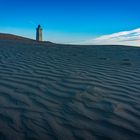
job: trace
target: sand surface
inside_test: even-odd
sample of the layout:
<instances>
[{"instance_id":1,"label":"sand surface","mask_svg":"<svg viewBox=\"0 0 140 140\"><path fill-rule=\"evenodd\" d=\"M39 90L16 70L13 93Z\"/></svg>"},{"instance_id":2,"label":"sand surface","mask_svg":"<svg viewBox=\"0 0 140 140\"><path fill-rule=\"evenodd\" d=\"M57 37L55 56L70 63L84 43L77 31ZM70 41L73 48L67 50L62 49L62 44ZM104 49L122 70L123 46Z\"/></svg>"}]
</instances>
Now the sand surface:
<instances>
[{"instance_id":1,"label":"sand surface","mask_svg":"<svg viewBox=\"0 0 140 140\"><path fill-rule=\"evenodd\" d=\"M56 45L47 47L43 46L25 45L13 43L0 42L0 140L138 140L140 137L140 48L115 46L85 46L87 47L79 46L62 46Z\"/></svg>"}]
</instances>

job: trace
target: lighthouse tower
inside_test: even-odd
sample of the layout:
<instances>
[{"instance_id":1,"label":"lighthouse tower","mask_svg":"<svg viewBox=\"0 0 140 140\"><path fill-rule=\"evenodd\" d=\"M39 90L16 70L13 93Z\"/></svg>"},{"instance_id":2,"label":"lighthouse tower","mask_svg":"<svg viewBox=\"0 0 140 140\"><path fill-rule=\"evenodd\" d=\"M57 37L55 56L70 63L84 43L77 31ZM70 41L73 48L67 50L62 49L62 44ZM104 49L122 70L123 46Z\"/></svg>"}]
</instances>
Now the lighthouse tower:
<instances>
[{"instance_id":1,"label":"lighthouse tower","mask_svg":"<svg viewBox=\"0 0 140 140\"><path fill-rule=\"evenodd\" d=\"M42 41L42 29L40 25L39 24L36 30L36 41Z\"/></svg>"}]
</instances>

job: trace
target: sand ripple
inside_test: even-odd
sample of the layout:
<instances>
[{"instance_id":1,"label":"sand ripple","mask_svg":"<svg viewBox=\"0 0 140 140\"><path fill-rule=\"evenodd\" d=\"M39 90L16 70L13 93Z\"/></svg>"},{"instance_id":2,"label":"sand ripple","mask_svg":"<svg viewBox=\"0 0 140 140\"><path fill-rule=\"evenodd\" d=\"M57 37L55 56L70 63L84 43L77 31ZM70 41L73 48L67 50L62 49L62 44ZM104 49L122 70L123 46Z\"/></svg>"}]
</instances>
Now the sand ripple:
<instances>
[{"instance_id":1,"label":"sand ripple","mask_svg":"<svg viewBox=\"0 0 140 140\"><path fill-rule=\"evenodd\" d=\"M0 45L0 124L0 140L49 140L104 140L138 140L140 137L140 49L137 48L113 46L85 47L67 47L63 46L45 47L39 47L24 45L16 46Z\"/></svg>"}]
</instances>

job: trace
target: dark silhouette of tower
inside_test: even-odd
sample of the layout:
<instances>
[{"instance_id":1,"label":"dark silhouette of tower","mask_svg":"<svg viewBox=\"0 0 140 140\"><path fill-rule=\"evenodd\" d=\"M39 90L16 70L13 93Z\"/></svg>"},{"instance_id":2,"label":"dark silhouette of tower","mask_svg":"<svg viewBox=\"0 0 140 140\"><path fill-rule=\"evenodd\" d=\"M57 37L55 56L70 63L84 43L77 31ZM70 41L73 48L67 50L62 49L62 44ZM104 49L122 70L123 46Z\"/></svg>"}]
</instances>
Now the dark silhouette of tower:
<instances>
[{"instance_id":1,"label":"dark silhouette of tower","mask_svg":"<svg viewBox=\"0 0 140 140\"><path fill-rule=\"evenodd\" d=\"M39 24L36 30L36 41L42 41L42 29L40 25Z\"/></svg>"}]
</instances>

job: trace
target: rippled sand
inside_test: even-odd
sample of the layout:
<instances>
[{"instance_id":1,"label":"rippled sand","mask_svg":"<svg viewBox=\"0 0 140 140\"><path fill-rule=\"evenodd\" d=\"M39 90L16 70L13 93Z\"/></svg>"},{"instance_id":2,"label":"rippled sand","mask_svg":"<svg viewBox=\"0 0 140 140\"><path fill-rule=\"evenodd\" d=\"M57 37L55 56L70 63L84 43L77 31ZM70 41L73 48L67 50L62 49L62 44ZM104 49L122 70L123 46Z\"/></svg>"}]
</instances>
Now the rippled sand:
<instances>
[{"instance_id":1,"label":"rippled sand","mask_svg":"<svg viewBox=\"0 0 140 140\"><path fill-rule=\"evenodd\" d=\"M47 47L30 45L0 43L0 140L105 140L139 140L140 136L140 48L115 46L76 46L64 46L56 45Z\"/></svg>"}]
</instances>

